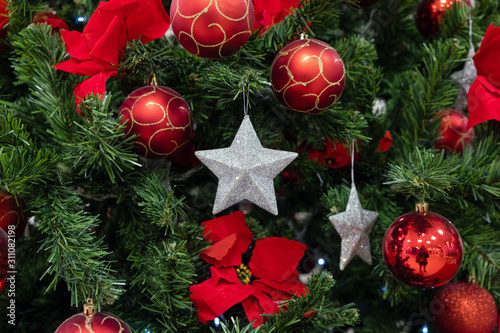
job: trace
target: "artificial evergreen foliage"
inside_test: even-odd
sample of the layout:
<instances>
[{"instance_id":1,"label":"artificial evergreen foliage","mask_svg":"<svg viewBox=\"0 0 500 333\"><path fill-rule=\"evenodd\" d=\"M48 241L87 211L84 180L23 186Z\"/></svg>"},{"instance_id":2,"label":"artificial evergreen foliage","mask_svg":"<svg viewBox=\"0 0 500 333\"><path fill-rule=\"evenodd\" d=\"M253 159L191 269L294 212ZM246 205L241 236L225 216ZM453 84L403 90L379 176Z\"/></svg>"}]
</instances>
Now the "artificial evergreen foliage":
<instances>
[{"instance_id":1,"label":"artificial evergreen foliage","mask_svg":"<svg viewBox=\"0 0 500 333\"><path fill-rule=\"evenodd\" d=\"M117 66L118 75L107 80L105 95L91 95L77 108L72 88L86 78L54 69L55 65L70 58L61 36L48 25L30 23L38 12L51 9L73 29L81 32L99 4L99 0L13 0L9 2L9 27L0 52L0 190L19 195L26 201L29 224L27 233L16 242L16 326L10 325L5 311L11 299L5 291L0 297L0 332L53 332L65 319L81 311L86 298L92 297L99 311L108 311L122 318L135 332L340 332L352 327L358 333L420 332L425 324L436 333L431 303L436 291L411 289L393 278L383 262L381 243L386 229L397 217L414 210L415 202L427 201L431 210L449 219L460 232L464 246L464 261L454 281L470 281L487 289L500 302L500 122L493 120L475 126L475 139L461 154L448 154L434 149L441 109L454 108L459 87L450 76L464 67L471 41L476 51L489 24L500 24L500 3L495 0L478 0L470 18L468 7L454 6L441 22L440 35L433 39L422 38L415 25L416 0L380 0L370 7L359 8L354 0L303 0L294 13L267 29L254 32L241 51L225 59L211 60L198 58L185 51L171 33L151 42L129 41ZM298 269L302 277L309 276L307 295L280 303L281 310L256 329L246 318L243 307L238 304L219 317L220 322L199 323L189 288L210 278L210 267L198 254L209 245L203 237L202 222L215 218L212 211L218 180L203 164L191 166L140 157L132 151L132 138L125 139L117 110L130 92L145 85L153 72L159 84L175 89L189 104L193 114L195 150L226 148L231 144L244 116L244 99L249 99L248 112L263 148L299 152L299 156L274 180L279 212L277 217L251 204L234 205L216 216L242 209L255 240L270 237L284 237L302 242L308 247ZM277 52L304 32L331 45L340 54L346 69L346 84L341 99L320 115L308 116L287 110L274 98L269 81L270 67ZM352 179L350 167L335 168L310 157L311 152L325 152L325 138L347 145L355 143L354 179L363 209L380 213L370 236L373 263L371 267L356 256L342 272L339 268L340 238L327 218L346 209ZM392 134L392 146L385 152L376 150L387 129ZM382 100L386 107L381 111L373 107ZM242 259L249 261L253 244ZM171 1L164 0L168 13Z\"/></svg>"}]
</instances>

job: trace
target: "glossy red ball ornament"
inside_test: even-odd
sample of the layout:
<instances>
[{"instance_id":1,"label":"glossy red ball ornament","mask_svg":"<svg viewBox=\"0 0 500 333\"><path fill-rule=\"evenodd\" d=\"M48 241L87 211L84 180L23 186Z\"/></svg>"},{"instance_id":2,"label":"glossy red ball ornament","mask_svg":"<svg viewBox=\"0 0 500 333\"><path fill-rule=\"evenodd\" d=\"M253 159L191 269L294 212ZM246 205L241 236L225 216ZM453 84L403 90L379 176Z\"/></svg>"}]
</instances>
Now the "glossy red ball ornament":
<instances>
[{"instance_id":1,"label":"glossy red ball ornament","mask_svg":"<svg viewBox=\"0 0 500 333\"><path fill-rule=\"evenodd\" d=\"M127 324L120 318L110 313L102 312L95 313L91 301L84 306L84 312L74 315L66 320L58 327L54 333L130 333L132 332Z\"/></svg>"},{"instance_id":2,"label":"glossy red ball ornament","mask_svg":"<svg viewBox=\"0 0 500 333\"><path fill-rule=\"evenodd\" d=\"M437 116L441 117L441 125L438 131L437 140L435 143L435 148L444 150L451 153L456 152L462 152L464 147L470 144L475 135L473 128L467 128L468 122L468 118L464 115L454 110L449 109L438 113Z\"/></svg>"},{"instance_id":3,"label":"glossy red ball ornament","mask_svg":"<svg viewBox=\"0 0 500 333\"><path fill-rule=\"evenodd\" d=\"M0 229L0 296L6 287L7 283L8 271L16 269L9 269L8 256L8 237L6 232Z\"/></svg>"},{"instance_id":4,"label":"glossy red ball ornament","mask_svg":"<svg viewBox=\"0 0 500 333\"><path fill-rule=\"evenodd\" d=\"M407 213L397 218L387 229L383 239L383 257L388 268L397 279L410 286L421 289L429 289L444 285L454 277L461 265L463 257L463 249L462 240L459 233L452 223L442 216L433 212L420 209L420 211Z\"/></svg>"},{"instance_id":5,"label":"glossy red ball ornament","mask_svg":"<svg viewBox=\"0 0 500 333\"><path fill-rule=\"evenodd\" d=\"M441 20L447 10L449 10L457 3L463 2L470 6L469 1L467 0L422 0L419 4L417 8L416 17L416 24L419 31L425 38L432 37L438 34L441 23Z\"/></svg>"},{"instance_id":6,"label":"glossy red ball ornament","mask_svg":"<svg viewBox=\"0 0 500 333\"><path fill-rule=\"evenodd\" d=\"M25 208L25 204L22 198L18 196L16 198L11 194L7 192L0 192L0 227L7 233L9 233L9 226L13 226L15 234L15 238L18 239L23 233L26 226L26 216L24 212Z\"/></svg>"},{"instance_id":7,"label":"glossy red ball ornament","mask_svg":"<svg viewBox=\"0 0 500 333\"><path fill-rule=\"evenodd\" d=\"M192 118L191 111L188 104L181 95L172 89L164 86L156 85L150 85L133 91L125 100L120 107L119 114L125 126L124 132L126 137L135 135L139 135L133 142L136 152L141 155L148 158L167 158L187 145L191 137L192 129Z\"/></svg>"},{"instance_id":8,"label":"glossy red ball ornament","mask_svg":"<svg viewBox=\"0 0 500 333\"><path fill-rule=\"evenodd\" d=\"M251 35L254 24L254 8L251 0L173 0L170 9L171 25L173 32L180 44L188 51L194 55L205 58L220 58L227 57L239 51L245 44Z\"/></svg>"},{"instance_id":9,"label":"glossy red ball ornament","mask_svg":"<svg viewBox=\"0 0 500 333\"><path fill-rule=\"evenodd\" d=\"M442 288L436 295L431 304L431 312L435 317L435 323L438 328L440 333L492 333L497 323L497 317L498 313L494 298L486 289L476 284L464 282L459 282L450 284Z\"/></svg>"},{"instance_id":10,"label":"glossy red ball ornament","mask_svg":"<svg viewBox=\"0 0 500 333\"><path fill-rule=\"evenodd\" d=\"M276 56L271 67L271 81L273 92L282 105L294 111L307 114L316 114L327 109L340 98L345 82L345 71L343 62L338 53L328 44L319 40L306 38L294 41L285 46Z\"/></svg>"}]
</instances>

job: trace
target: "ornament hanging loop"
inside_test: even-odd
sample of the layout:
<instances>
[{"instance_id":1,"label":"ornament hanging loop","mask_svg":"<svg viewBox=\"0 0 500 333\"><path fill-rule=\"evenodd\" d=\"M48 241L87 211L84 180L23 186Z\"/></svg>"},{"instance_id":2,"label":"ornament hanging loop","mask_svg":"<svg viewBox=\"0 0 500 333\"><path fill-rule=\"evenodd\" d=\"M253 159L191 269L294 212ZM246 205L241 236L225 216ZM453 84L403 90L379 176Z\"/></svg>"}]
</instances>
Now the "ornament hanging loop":
<instances>
[{"instance_id":1,"label":"ornament hanging loop","mask_svg":"<svg viewBox=\"0 0 500 333\"><path fill-rule=\"evenodd\" d=\"M428 212L428 206L429 206L427 202L417 202L415 208L416 212L422 213L424 214Z\"/></svg>"},{"instance_id":2,"label":"ornament hanging loop","mask_svg":"<svg viewBox=\"0 0 500 333\"><path fill-rule=\"evenodd\" d=\"M153 74L150 74L146 82L146 85L151 86L155 86L156 88L157 84L158 86L156 77L155 73L151 73Z\"/></svg>"},{"instance_id":3,"label":"ornament hanging loop","mask_svg":"<svg viewBox=\"0 0 500 333\"><path fill-rule=\"evenodd\" d=\"M87 298L87 302L88 303L84 304L84 309L83 313L90 316L94 315L95 311L95 307L93 303L93 299L91 298Z\"/></svg>"},{"instance_id":4,"label":"ornament hanging loop","mask_svg":"<svg viewBox=\"0 0 500 333\"><path fill-rule=\"evenodd\" d=\"M249 102L250 86L250 82L245 82L245 78L243 78L241 82L242 86L243 106L244 115L245 117L248 116L249 106Z\"/></svg>"},{"instance_id":5,"label":"ornament hanging loop","mask_svg":"<svg viewBox=\"0 0 500 333\"><path fill-rule=\"evenodd\" d=\"M307 39L308 37L308 35L306 33L302 32L301 31L299 38L300 40Z\"/></svg>"}]
</instances>

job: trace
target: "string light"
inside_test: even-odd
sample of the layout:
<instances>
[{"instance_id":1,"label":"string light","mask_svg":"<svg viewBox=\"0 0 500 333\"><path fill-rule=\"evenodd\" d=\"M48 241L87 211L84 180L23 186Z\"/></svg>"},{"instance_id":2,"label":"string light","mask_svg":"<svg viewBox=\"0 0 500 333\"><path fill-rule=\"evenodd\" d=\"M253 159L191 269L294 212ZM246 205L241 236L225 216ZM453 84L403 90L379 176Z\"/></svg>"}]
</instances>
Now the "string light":
<instances>
[{"instance_id":1,"label":"string light","mask_svg":"<svg viewBox=\"0 0 500 333\"><path fill-rule=\"evenodd\" d=\"M217 316L214 320L214 325L215 327L219 327L220 325L220 320Z\"/></svg>"},{"instance_id":2,"label":"string light","mask_svg":"<svg viewBox=\"0 0 500 333\"><path fill-rule=\"evenodd\" d=\"M318 261L318 265L322 266L325 265L325 260L323 258L319 258Z\"/></svg>"}]
</instances>

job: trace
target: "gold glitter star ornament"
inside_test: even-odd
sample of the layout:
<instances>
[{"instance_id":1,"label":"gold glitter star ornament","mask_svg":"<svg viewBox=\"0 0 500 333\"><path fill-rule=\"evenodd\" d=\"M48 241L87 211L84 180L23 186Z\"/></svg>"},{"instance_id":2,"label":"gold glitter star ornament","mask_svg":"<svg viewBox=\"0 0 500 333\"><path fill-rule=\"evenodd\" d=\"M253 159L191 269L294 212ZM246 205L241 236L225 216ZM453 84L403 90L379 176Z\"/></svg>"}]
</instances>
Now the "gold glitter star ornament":
<instances>
[{"instance_id":1,"label":"gold glitter star ornament","mask_svg":"<svg viewBox=\"0 0 500 333\"><path fill-rule=\"evenodd\" d=\"M278 212L273 179L289 164L297 157L298 153L263 148L251 123L248 115L246 115L231 145L227 148L199 151L195 153L202 163L206 166L216 175L219 180L213 211L216 214L229 207L244 200L248 200L276 216Z\"/></svg>"},{"instance_id":2,"label":"gold glitter star ornament","mask_svg":"<svg viewBox=\"0 0 500 333\"><path fill-rule=\"evenodd\" d=\"M341 245L340 269L343 270L350 261L357 255L370 265L372 262L371 252L370 248L369 235L378 216L378 212L363 210L355 186L353 182L351 189L346 211L330 216L329 219L337 231L342 240Z\"/></svg>"}]
</instances>

